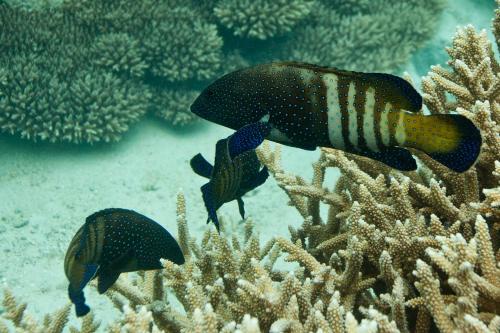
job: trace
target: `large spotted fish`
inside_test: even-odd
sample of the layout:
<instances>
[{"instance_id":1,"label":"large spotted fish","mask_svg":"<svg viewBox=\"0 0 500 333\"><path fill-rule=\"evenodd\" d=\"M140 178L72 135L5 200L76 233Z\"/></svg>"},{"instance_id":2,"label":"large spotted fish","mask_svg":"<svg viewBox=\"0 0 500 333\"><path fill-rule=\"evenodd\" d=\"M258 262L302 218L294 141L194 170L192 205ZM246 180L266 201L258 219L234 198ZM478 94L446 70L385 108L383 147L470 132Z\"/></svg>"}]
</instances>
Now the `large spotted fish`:
<instances>
[{"instance_id":1,"label":"large spotted fish","mask_svg":"<svg viewBox=\"0 0 500 333\"><path fill-rule=\"evenodd\" d=\"M88 216L85 223L77 232L71 242L67 251L64 263L65 273L69 281L68 291L70 300L74 303L77 316L85 316L91 309L86 305L83 289L92 278L98 278L98 292L102 294L118 279L120 273L141 270L162 269L160 258L168 259L177 264L183 264L185 260L178 244L168 231L154 221L132 210L112 208L100 211Z\"/></svg>"},{"instance_id":2,"label":"large spotted fish","mask_svg":"<svg viewBox=\"0 0 500 333\"><path fill-rule=\"evenodd\" d=\"M220 140L216 143L216 148L214 164L213 166L200 154L195 155L190 162L192 169L199 175L209 179L209 182L201 187L202 197L208 213L207 224L211 219L219 232L219 223L216 212L223 204L237 199L237 201L241 217L244 218L245 212L242 196L248 192L256 188L264 183L268 177L268 171L266 167L261 168L261 164L256 154L255 149L263 142L265 136L269 135L270 128L269 124L256 122L256 123L245 126L227 138Z\"/></svg>"},{"instance_id":3,"label":"large spotted fish","mask_svg":"<svg viewBox=\"0 0 500 333\"><path fill-rule=\"evenodd\" d=\"M422 107L422 96L404 79L389 74L352 72L302 63L286 62L277 62L259 65L230 73L216 80L203 91L191 106L192 112L212 122L237 130L243 126L258 122L268 123L272 128L268 139L292 146L313 150L318 146L334 148L375 159L399 170L414 170L417 166L412 154L404 148L414 148L422 151L454 171L463 172L471 167L479 156L482 139L479 131L472 122L465 117L457 114L425 115L419 112Z\"/></svg>"}]
</instances>

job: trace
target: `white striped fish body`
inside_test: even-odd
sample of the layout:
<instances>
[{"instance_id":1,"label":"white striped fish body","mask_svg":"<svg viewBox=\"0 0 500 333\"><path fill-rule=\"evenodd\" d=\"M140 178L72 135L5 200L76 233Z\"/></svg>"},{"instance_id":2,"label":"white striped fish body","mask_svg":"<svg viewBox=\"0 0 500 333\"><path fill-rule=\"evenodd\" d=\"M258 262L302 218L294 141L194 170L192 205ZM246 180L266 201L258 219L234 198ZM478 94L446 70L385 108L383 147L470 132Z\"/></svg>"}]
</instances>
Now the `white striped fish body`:
<instances>
[{"instance_id":1,"label":"white striped fish body","mask_svg":"<svg viewBox=\"0 0 500 333\"><path fill-rule=\"evenodd\" d=\"M217 80L204 90L191 107L191 111L208 120L237 130L246 125L260 121L270 122L272 129L268 139L291 146L312 150L319 146L335 148L375 159L400 170L416 170L416 162L406 147L420 149L435 159L455 170L466 170L478 158L481 142L480 133L470 121L453 115L438 116L424 116L420 111L422 107L422 97L408 82L401 78L390 74L353 72L296 62L278 62L259 65L231 73ZM459 158L464 158L467 162L459 163ZM460 143L463 138L465 146Z\"/></svg>"},{"instance_id":2,"label":"white striped fish body","mask_svg":"<svg viewBox=\"0 0 500 333\"><path fill-rule=\"evenodd\" d=\"M277 141L283 141L283 135L294 145L311 145L336 148L355 153L370 151L379 152L393 146L404 146L405 138L404 115L419 111L421 107L421 98L411 85L402 79L388 74L358 73L297 63L273 63L268 70L276 76L288 77L288 81L299 83L293 88L289 84L278 99L282 101L280 106L271 109L285 109L288 102L288 111L270 112L269 120L275 127L275 133L280 133L282 137L270 136Z\"/></svg>"}]
</instances>

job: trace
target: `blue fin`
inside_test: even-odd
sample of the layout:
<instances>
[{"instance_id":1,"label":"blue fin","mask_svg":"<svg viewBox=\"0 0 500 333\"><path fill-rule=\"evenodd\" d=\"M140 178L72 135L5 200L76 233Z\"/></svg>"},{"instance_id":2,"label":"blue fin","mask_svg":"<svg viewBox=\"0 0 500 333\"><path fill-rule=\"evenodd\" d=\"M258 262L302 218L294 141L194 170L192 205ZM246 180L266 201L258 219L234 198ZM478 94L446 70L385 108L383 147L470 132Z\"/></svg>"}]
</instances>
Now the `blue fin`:
<instances>
[{"instance_id":1,"label":"blue fin","mask_svg":"<svg viewBox=\"0 0 500 333\"><path fill-rule=\"evenodd\" d=\"M218 232L219 232L219 223L218 218L216 212L211 185L212 184L208 183L202 186L201 187L202 197L206 208L208 213L208 215L207 224L211 219L215 225Z\"/></svg>"},{"instance_id":2,"label":"blue fin","mask_svg":"<svg viewBox=\"0 0 500 333\"><path fill-rule=\"evenodd\" d=\"M238 198L237 199L238 207L241 218L244 219L245 217L245 213L244 202L242 198L240 197Z\"/></svg>"},{"instance_id":3,"label":"blue fin","mask_svg":"<svg viewBox=\"0 0 500 333\"><path fill-rule=\"evenodd\" d=\"M403 148L397 147L391 147L378 152L371 151L353 152L353 153L371 158L379 161L391 167L401 171L412 171L417 169L417 165L415 160L412 155L409 151Z\"/></svg>"},{"instance_id":4,"label":"blue fin","mask_svg":"<svg viewBox=\"0 0 500 333\"><path fill-rule=\"evenodd\" d=\"M460 134L458 140L459 140L455 149L446 153L432 152L426 152L430 157L452 170L456 172L465 172L475 163L479 156L482 144L482 139L480 131L474 124L473 122L464 116L456 114L444 114L442 115L434 115L428 116L436 118L435 122L438 123L440 118L450 120L456 125Z\"/></svg>"},{"instance_id":5,"label":"blue fin","mask_svg":"<svg viewBox=\"0 0 500 333\"><path fill-rule=\"evenodd\" d=\"M264 122L258 122L247 125L243 127L238 130L228 138L228 144L229 152L231 159L249 150L257 148L264 140L266 136L268 136L271 130L271 124Z\"/></svg>"},{"instance_id":6,"label":"blue fin","mask_svg":"<svg viewBox=\"0 0 500 333\"><path fill-rule=\"evenodd\" d=\"M80 289L77 291L73 290L73 289L70 284L68 287L68 293L70 300L74 303L75 307L76 316L79 317L85 316L90 311L90 307L85 304L85 299L83 291Z\"/></svg>"},{"instance_id":7,"label":"blue fin","mask_svg":"<svg viewBox=\"0 0 500 333\"><path fill-rule=\"evenodd\" d=\"M197 174L201 176L206 178L210 178L212 173L213 167L200 153L197 153L190 161L190 165L193 171Z\"/></svg>"}]
</instances>

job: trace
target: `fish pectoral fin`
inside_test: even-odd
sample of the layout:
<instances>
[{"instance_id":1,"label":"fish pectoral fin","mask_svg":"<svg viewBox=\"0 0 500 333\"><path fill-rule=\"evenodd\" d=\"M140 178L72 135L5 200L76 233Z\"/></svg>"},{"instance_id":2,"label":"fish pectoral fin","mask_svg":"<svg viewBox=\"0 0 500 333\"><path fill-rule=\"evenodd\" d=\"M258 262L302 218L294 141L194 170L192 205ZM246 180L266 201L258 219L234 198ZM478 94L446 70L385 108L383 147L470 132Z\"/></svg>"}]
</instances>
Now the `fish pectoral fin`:
<instances>
[{"instance_id":1,"label":"fish pectoral fin","mask_svg":"<svg viewBox=\"0 0 500 333\"><path fill-rule=\"evenodd\" d=\"M237 156L249 150L255 149L264 141L265 137L270 134L272 128L270 124L266 122L257 122L245 126L239 129L233 134L228 138L228 148L231 160Z\"/></svg>"},{"instance_id":2,"label":"fish pectoral fin","mask_svg":"<svg viewBox=\"0 0 500 333\"><path fill-rule=\"evenodd\" d=\"M212 173L213 167L202 155L201 153L197 153L190 161L190 165L193 171L197 174L201 176L206 178L210 178Z\"/></svg>"},{"instance_id":3,"label":"fish pectoral fin","mask_svg":"<svg viewBox=\"0 0 500 333\"><path fill-rule=\"evenodd\" d=\"M242 184L241 189L244 191L240 194L243 194L256 188L260 186L265 183L269 176L268 168L265 165L258 173L254 174L252 178L248 179L244 182Z\"/></svg>"},{"instance_id":4,"label":"fish pectoral fin","mask_svg":"<svg viewBox=\"0 0 500 333\"><path fill-rule=\"evenodd\" d=\"M97 288L99 293L102 294L105 292L115 283L119 276L121 272L108 269L104 269L106 270L101 270L98 276L98 288Z\"/></svg>"},{"instance_id":5,"label":"fish pectoral fin","mask_svg":"<svg viewBox=\"0 0 500 333\"><path fill-rule=\"evenodd\" d=\"M391 167L401 171L412 171L417 169L417 165L415 160L412 155L409 151L403 148L397 147L391 147L378 152L371 151L353 152L359 155L368 157L379 161Z\"/></svg>"},{"instance_id":6,"label":"fish pectoral fin","mask_svg":"<svg viewBox=\"0 0 500 333\"><path fill-rule=\"evenodd\" d=\"M206 208L208 213L208 216L207 223L211 220L213 221L217 229L218 232L219 230L219 223L218 218L216 212L213 192L212 187L210 182L201 186L202 197Z\"/></svg>"},{"instance_id":7,"label":"fish pectoral fin","mask_svg":"<svg viewBox=\"0 0 500 333\"><path fill-rule=\"evenodd\" d=\"M237 200L239 212L242 219L245 219L245 213L244 202L242 198L240 197L238 197Z\"/></svg>"}]
</instances>

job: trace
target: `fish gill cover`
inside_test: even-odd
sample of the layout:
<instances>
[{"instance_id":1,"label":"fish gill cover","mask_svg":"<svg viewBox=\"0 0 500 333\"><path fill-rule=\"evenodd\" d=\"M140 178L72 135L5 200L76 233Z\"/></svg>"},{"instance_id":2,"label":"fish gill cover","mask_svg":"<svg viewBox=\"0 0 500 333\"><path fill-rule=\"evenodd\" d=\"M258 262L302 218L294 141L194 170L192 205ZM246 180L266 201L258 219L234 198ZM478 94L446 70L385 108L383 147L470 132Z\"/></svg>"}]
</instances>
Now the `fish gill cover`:
<instances>
[{"instance_id":1,"label":"fish gill cover","mask_svg":"<svg viewBox=\"0 0 500 333\"><path fill-rule=\"evenodd\" d=\"M182 266L163 260L164 271L145 272L139 276L120 279L107 294L122 314L122 319L108 328L109 332L135 331L154 332L319 332L498 332L500 328L500 136L500 116L499 65L493 47L498 48L500 25L500 0L493 25L497 37L494 46L488 39L486 33L469 26L458 29L449 50L449 69L434 66L423 80L424 102L432 114L448 113L455 110L471 119L481 130L485 139L479 161L467 172L458 175L422 154L420 171L399 172L367 159L335 150L323 149L319 160L313 164L313 177L310 181L288 172L281 166L279 150L266 145L259 152L259 156L305 221L299 229L290 228L290 237L277 237L263 245L252 228L253 223L247 219L243 237L226 237L225 224L221 222L221 235L209 228L199 241L189 234L185 199L181 192L177 198L178 241L187 262ZM7 322L22 332L61 332L68 318L69 306L55 312L42 322L34 321L26 311L26 303L19 303L8 290L4 297L5 312L0 316L0 332L8 332ZM82 329L72 328L72 332L95 332L99 325L92 313L83 318ZM324 184L325 174L338 167L342 175L333 189ZM275 264L282 255L295 264L293 271L284 271ZM181 303L182 310L174 306L173 297ZM326 219L319 212L324 209L328 211Z\"/></svg>"},{"instance_id":2,"label":"fish gill cover","mask_svg":"<svg viewBox=\"0 0 500 333\"><path fill-rule=\"evenodd\" d=\"M246 0L195 1L161 0L132 1L128 0L64 0L58 5L43 4L29 9L0 0L0 127L0 131L32 140L46 140L52 142L89 143L116 141L147 112L154 114L174 125L182 126L199 119L189 111L189 107L201 88L218 76L244 66L270 60L297 60L361 71L376 71L397 72L415 50L433 35L445 0L405 1L385 0L359 1L296 0L292 1Z\"/></svg>"}]
</instances>

